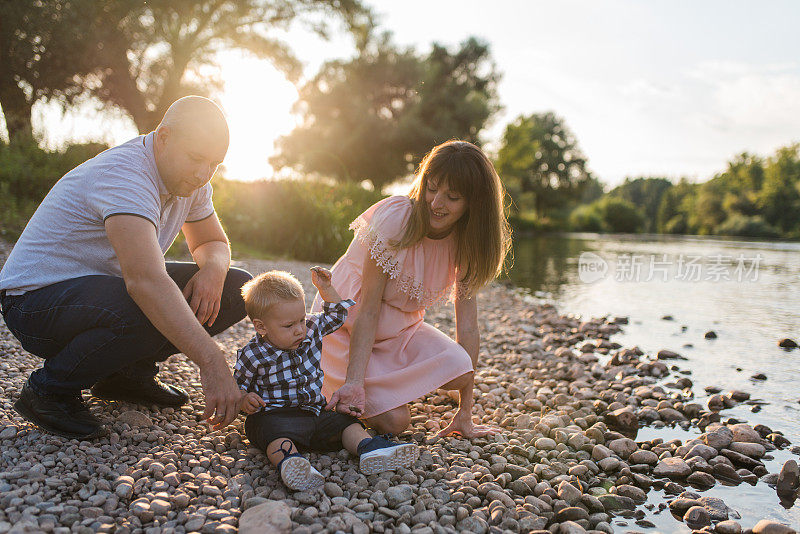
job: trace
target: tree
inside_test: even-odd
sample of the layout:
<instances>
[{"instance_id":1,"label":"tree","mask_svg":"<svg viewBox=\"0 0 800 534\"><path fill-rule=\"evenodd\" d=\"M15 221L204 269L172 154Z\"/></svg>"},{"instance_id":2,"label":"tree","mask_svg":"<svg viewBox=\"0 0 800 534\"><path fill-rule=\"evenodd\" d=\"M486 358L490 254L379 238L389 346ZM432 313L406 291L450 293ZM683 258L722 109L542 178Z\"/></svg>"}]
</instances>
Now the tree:
<instances>
[{"instance_id":1,"label":"tree","mask_svg":"<svg viewBox=\"0 0 800 534\"><path fill-rule=\"evenodd\" d=\"M0 102L10 141L16 143L32 136L31 115L33 104L40 99L51 99L69 103L84 90L79 77L91 70L86 61L88 45L84 37L87 27L84 13L94 2L86 0L38 0L32 1L0 0L0 96Z\"/></svg>"},{"instance_id":2,"label":"tree","mask_svg":"<svg viewBox=\"0 0 800 534\"><path fill-rule=\"evenodd\" d=\"M663 196L673 185L671 181L665 178L647 177L641 177L634 179L626 178L624 182L611 191L608 195L624 199L641 209L643 213L643 231L651 233L656 232L658 227L658 212Z\"/></svg>"},{"instance_id":3,"label":"tree","mask_svg":"<svg viewBox=\"0 0 800 534\"><path fill-rule=\"evenodd\" d=\"M572 200L580 198L583 190L592 180L585 157L580 150L573 134L560 118L551 112L521 116L506 127L496 162L498 172L503 180L518 210L534 209L537 217L545 217L550 209L564 205Z\"/></svg>"},{"instance_id":4,"label":"tree","mask_svg":"<svg viewBox=\"0 0 800 534\"><path fill-rule=\"evenodd\" d=\"M95 52L97 70L89 81L92 94L104 102L119 106L128 112L141 132L152 131L172 101L188 94L209 95L223 83L218 75L208 72L218 52L224 49L241 49L258 57L270 60L292 80L299 78L300 65L288 45L275 35L295 24L304 24L324 37L329 34L332 20L341 19L356 33L368 30L372 24L370 11L358 0L172 0L168 2L142 2L135 0L116 0L112 2L99 2L95 28L96 40L100 45Z\"/></svg>"},{"instance_id":5,"label":"tree","mask_svg":"<svg viewBox=\"0 0 800 534\"><path fill-rule=\"evenodd\" d=\"M572 230L599 232L626 233L637 233L643 228L644 217L641 211L631 202L625 199L610 194L587 205L578 206L570 215L569 223Z\"/></svg>"},{"instance_id":6,"label":"tree","mask_svg":"<svg viewBox=\"0 0 800 534\"><path fill-rule=\"evenodd\" d=\"M344 182L370 181L377 190L397 179L410 174L426 152L436 144L452 138L459 138L478 143L479 132L497 109L495 88L498 76L490 59L488 45L473 38L466 40L454 52L434 43L431 52L423 57L413 49L400 49L392 44L390 34L384 34L365 44L353 60L325 62L318 74L303 87L295 111L303 119L299 127L276 142L277 154L269 161L274 168L290 168L303 173L332 178Z\"/></svg>"},{"instance_id":7,"label":"tree","mask_svg":"<svg viewBox=\"0 0 800 534\"><path fill-rule=\"evenodd\" d=\"M791 234L796 236L800 235L800 144L794 144L778 149L774 155L767 160L764 172L763 186L759 194L758 203L765 220L768 224L773 226L784 235Z\"/></svg>"},{"instance_id":8,"label":"tree","mask_svg":"<svg viewBox=\"0 0 800 534\"><path fill-rule=\"evenodd\" d=\"M371 12L358 0L180 0L148 2L137 0L113 0L101 2L86 0L25 1L1 0L3 8L0 29L4 39L2 55L11 56L17 73L32 69L30 75L37 83L20 74L10 83L3 60L2 86L12 93L15 86L26 93L28 109L39 98L53 94L70 96L73 89L87 92L104 103L118 106L127 112L141 132L152 131L172 101L188 94L210 95L223 81L212 70L218 52L225 49L239 49L271 61L291 79L299 78L300 63L278 33L300 23L327 37L333 20L342 20L358 37L372 26ZM45 85L45 90L37 91L39 80L65 76L70 83L67 90L56 84ZM22 105L10 100L12 128L16 128L15 117L26 115ZM16 25L21 22L28 40L18 41ZM7 11L15 16L7 19Z\"/></svg>"},{"instance_id":9,"label":"tree","mask_svg":"<svg viewBox=\"0 0 800 534\"><path fill-rule=\"evenodd\" d=\"M656 219L656 228L658 232L670 234L683 234L688 232L688 214L684 209L686 199L692 199L697 185L688 182L684 177L679 182L672 187L666 190L662 196L657 212Z\"/></svg>"}]
</instances>

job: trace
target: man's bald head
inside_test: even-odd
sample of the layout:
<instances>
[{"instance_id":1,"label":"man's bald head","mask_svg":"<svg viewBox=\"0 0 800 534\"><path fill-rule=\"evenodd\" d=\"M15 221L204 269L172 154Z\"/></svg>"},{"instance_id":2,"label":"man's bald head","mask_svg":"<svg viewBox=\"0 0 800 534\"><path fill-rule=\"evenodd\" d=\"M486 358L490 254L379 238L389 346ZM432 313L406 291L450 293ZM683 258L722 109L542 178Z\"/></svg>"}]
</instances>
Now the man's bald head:
<instances>
[{"instance_id":1,"label":"man's bald head","mask_svg":"<svg viewBox=\"0 0 800 534\"><path fill-rule=\"evenodd\" d=\"M216 134L219 140L227 144L229 137L227 121L223 112L218 105L208 98L192 95L178 99L168 108L158 128L166 127L179 135L199 130Z\"/></svg>"},{"instance_id":2,"label":"man's bald head","mask_svg":"<svg viewBox=\"0 0 800 534\"><path fill-rule=\"evenodd\" d=\"M229 132L227 122L223 112L212 100L198 96L187 96L176 101L169 107L155 133L155 153L156 163L163 182L171 193L178 196L188 196L194 191L209 181L226 154L229 142Z\"/></svg>"}]
</instances>

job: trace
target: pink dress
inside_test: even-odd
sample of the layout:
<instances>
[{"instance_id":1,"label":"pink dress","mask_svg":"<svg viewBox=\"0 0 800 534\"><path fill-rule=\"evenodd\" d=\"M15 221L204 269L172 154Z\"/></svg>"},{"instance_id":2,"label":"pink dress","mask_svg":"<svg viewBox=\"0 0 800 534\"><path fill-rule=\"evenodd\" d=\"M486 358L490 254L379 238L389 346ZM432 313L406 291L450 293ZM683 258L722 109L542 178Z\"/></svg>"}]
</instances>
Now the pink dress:
<instances>
[{"instance_id":1,"label":"pink dress","mask_svg":"<svg viewBox=\"0 0 800 534\"><path fill-rule=\"evenodd\" d=\"M367 366L365 379L366 401L364 417L368 418L408 403L438 388L453 379L473 370L470 357L461 346L439 330L423 321L426 308L434 304L454 299L456 295L454 242L451 236L437 240L426 238L415 246L398 250L389 246L403 235L412 207L411 199L405 196L393 196L382 200L369 208L349 226L356 234L348 249L332 268L333 286L343 298L352 298L357 304L351 308L344 326L324 338L322 357L324 376L323 392L328 399L344 383L349 359L349 347L353 324L359 314L363 264L368 253L388 276L383 298L372 352ZM322 309L318 294L312 309Z\"/></svg>"}]
</instances>

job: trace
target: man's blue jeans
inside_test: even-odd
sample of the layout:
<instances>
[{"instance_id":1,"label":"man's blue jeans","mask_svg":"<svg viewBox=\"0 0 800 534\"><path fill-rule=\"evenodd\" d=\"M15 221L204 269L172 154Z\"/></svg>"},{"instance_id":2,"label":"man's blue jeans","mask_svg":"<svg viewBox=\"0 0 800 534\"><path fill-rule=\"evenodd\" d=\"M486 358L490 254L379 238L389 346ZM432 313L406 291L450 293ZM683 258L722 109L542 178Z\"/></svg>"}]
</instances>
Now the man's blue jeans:
<instances>
[{"instance_id":1,"label":"man's blue jeans","mask_svg":"<svg viewBox=\"0 0 800 534\"><path fill-rule=\"evenodd\" d=\"M3 316L9 329L27 351L44 359L44 366L31 374L29 384L39 395L73 395L116 373L137 380L152 378L158 371L157 363L179 352L151 323L129 295L121 277L92 275L64 281L16 296L4 296L1 303ZM246 316L240 287L253 277L242 269L230 268L225 281L219 314L212 327L204 326L209 335L220 333ZM199 268L194 263L166 262L167 273L182 290Z\"/></svg>"}]
</instances>

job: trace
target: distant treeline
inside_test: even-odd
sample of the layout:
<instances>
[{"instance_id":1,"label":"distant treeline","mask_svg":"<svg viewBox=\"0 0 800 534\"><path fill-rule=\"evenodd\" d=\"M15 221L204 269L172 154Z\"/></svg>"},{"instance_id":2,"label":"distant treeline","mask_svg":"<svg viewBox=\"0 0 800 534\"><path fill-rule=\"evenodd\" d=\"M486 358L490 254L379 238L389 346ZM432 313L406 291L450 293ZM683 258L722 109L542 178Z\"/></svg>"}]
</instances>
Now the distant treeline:
<instances>
[{"instance_id":1,"label":"distant treeline","mask_svg":"<svg viewBox=\"0 0 800 534\"><path fill-rule=\"evenodd\" d=\"M741 154L729 163L726 170L703 183L691 183L683 179L675 183L665 178L645 177L630 179L605 194L593 178L570 192L573 198L562 198L554 208L544 202L544 216L538 217L514 181L501 174L514 201L508 212L517 231L536 230L713 235L800 239L800 143L778 149L769 157ZM353 182L315 179L244 182L227 180L218 175L213 180L215 205L237 255L285 257L311 261L332 262L342 254L353 237L347 226L357 215L385 195L380 192ZM0 237L8 241L15 240L47 192L62 175L107 147L99 144L73 145L59 151L45 151L32 142L11 145L0 143ZM170 253L186 254L180 238ZM543 191L552 198L559 190Z\"/></svg>"},{"instance_id":2,"label":"distant treeline","mask_svg":"<svg viewBox=\"0 0 800 534\"><path fill-rule=\"evenodd\" d=\"M645 177L630 179L596 200L577 206L568 217L565 225L572 230L606 232L742 236L747 237L800 239L800 144L793 144L779 149L772 155L766 158L744 152L728 163L726 169L704 183L691 183L682 178L677 184L665 178Z\"/></svg>"}]
</instances>

